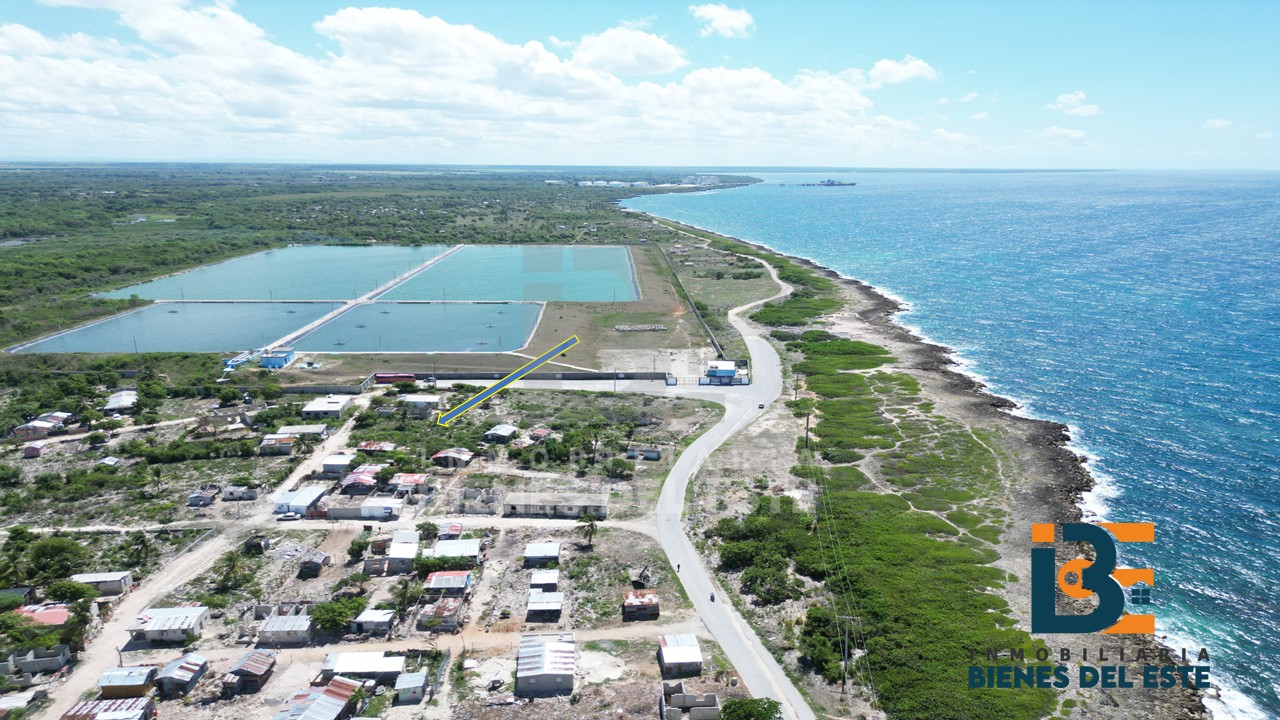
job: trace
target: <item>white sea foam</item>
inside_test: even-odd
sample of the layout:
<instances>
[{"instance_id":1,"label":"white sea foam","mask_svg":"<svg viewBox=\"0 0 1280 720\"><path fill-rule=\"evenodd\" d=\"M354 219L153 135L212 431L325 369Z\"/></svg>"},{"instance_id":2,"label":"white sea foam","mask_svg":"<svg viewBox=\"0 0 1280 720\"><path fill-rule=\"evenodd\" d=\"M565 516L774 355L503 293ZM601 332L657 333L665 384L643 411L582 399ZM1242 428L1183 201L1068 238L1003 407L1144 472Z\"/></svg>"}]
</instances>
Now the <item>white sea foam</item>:
<instances>
[{"instance_id":1,"label":"white sea foam","mask_svg":"<svg viewBox=\"0 0 1280 720\"><path fill-rule=\"evenodd\" d=\"M1213 686L1217 691L1216 695L1212 690L1206 690L1203 696L1204 704L1210 711L1214 720L1268 720L1272 717L1251 698L1238 689L1230 677L1213 668L1210 674ZM1165 626L1157 617L1157 635L1166 646L1174 649L1187 648L1189 661L1193 661L1190 653L1204 645L1186 634ZM1208 647L1212 656L1214 648Z\"/></svg>"}]
</instances>

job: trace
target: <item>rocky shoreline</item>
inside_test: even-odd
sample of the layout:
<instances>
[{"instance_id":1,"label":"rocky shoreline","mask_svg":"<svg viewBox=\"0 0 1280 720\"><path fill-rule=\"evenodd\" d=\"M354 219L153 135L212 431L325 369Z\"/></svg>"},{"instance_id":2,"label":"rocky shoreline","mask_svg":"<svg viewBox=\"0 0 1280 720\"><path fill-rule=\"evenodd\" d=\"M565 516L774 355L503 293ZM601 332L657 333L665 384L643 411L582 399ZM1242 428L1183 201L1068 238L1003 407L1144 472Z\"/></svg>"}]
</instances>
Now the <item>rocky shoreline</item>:
<instances>
[{"instance_id":1,"label":"rocky shoreline","mask_svg":"<svg viewBox=\"0 0 1280 720\"><path fill-rule=\"evenodd\" d=\"M902 360L898 368L923 378L932 395L946 400L969 423L999 428L1005 447L1001 448L1021 460L1022 477L1017 485L1009 488L1013 523L1001 539L999 565L1019 578L1000 592L1022 627L1029 627L1031 522L1079 522L1082 518L1081 500L1096 482L1085 466L1086 459L1069 448L1071 437L1065 424L1010 413L1018 404L988 391L983 383L957 369L952 349L920 338L896 320L904 305L865 283L842 275L811 260L787 255L762 245L698 229L787 259L835 282L845 298L845 308L826 318L835 333L884 345ZM1160 720L1176 718L1201 719L1213 716L1204 703L1204 692L1194 688L1159 690L1136 688L1121 690L1077 690L1074 686L1062 696L1078 700L1074 717L1090 718ZM1165 647L1157 638L1144 636L1038 636L1051 648L1124 648L1125 657L1133 658L1139 649L1152 653ZM1135 677L1141 666L1130 661L1129 676Z\"/></svg>"}]
</instances>

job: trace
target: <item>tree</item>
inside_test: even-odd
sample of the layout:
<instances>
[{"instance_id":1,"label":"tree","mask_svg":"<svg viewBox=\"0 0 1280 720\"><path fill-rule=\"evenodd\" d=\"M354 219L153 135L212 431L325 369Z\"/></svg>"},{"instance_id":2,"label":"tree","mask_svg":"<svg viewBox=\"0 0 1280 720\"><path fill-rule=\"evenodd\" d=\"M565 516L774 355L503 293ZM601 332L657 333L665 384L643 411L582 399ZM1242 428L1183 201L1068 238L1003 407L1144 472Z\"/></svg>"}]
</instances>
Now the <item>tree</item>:
<instances>
[{"instance_id":1,"label":"tree","mask_svg":"<svg viewBox=\"0 0 1280 720\"><path fill-rule=\"evenodd\" d=\"M598 529L599 518L592 513L588 513L583 515L578 519L579 531L584 537L587 546L591 547L593 544L594 537Z\"/></svg>"},{"instance_id":2,"label":"tree","mask_svg":"<svg viewBox=\"0 0 1280 720\"><path fill-rule=\"evenodd\" d=\"M351 541L348 551L349 555L352 560L360 560L371 543L366 537L357 537Z\"/></svg>"},{"instance_id":3,"label":"tree","mask_svg":"<svg viewBox=\"0 0 1280 720\"><path fill-rule=\"evenodd\" d=\"M53 536L39 539L27 548L26 557L31 569L31 577L38 582L46 583L66 578L82 570L89 561L89 552L76 541L66 537Z\"/></svg>"},{"instance_id":4,"label":"tree","mask_svg":"<svg viewBox=\"0 0 1280 720\"><path fill-rule=\"evenodd\" d=\"M767 698L734 698L726 700L722 706L719 716L720 720L782 720L781 704L777 701Z\"/></svg>"},{"instance_id":5,"label":"tree","mask_svg":"<svg viewBox=\"0 0 1280 720\"><path fill-rule=\"evenodd\" d=\"M315 444L308 436L297 436L294 440L293 446L296 453L303 455L310 455L314 450Z\"/></svg>"},{"instance_id":6,"label":"tree","mask_svg":"<svg viewBox=\"0 0 1280 720\"><path fill-rule=\"evenodd\" d=\"M316 605L312 610L311 615L314 625L319 629L330 632L339 632L345 629L352 620L363 611L367 603L367 599L359 595Z\"/></svg>"},{"instance_id":7,"label":"tree","mask_svg":"<svg viewBox=\"0 0 1280 720\"><path fill-rule=\"evenodd\" d=\"M423 537L436 537L439 533L439 527L436 523L429 521L423 521L417 524L416 528Z\"/></svg>"},{"instance_id":8,"label":"tree","mask_svg":"<svg viewBox=\"0 0 1280 720\"><path fill-rule=\"evenodd\" d=\"M143 530L134 530L129 533L126 539L129 561L133 567L145 567L156 554L156 549L154 544Z\"/></svg>"},{"instance_id":9,"label":"tree","mask_svg":"<svg viewBox=\"0 0 1280 720\"><path fill-rule=\"evenodd\" d=\"M619 458L611 458L604 463L604 470L607 477L615 479L626 479L633 476L635 468L635 463Z\"/></svg>"},{"instance_id":10,"label":"tree","mask_svg":"<svg viewBox=\"0 0 1280 720\"><path fill-rule=\"evenodd\" d=\"M22 473L19 468L5 464L0 464L0 485L16 485L22 480Z\"/></svg>"},{"instance_id":11,"label":"tree","mask_svg":"<svg viewBox=\"0 0 1280 720\"><path fill-rule=\"evenodd\" d=\"M390 593L396 612L397 617L403 620L408 611L412 607L421 599L424 590L420 580L415 576L406 576L397 581L391 588Z\"/></svg>"},{"instance_id":12,"label":"tree","mask_svg":"<svg viewBox=\"0 0 1280 720\"><path fill-rule=\"evenodd\" d=\"M46 598L59 602L73 602L83 600L91 600L99 596L97 589L91 585L69 580L61 580L49 584L44 591Z\"/></svg>"},{"instance_id":13,"label":"tree","mask_svg":"<svg viewBox=\"0 0 1280 720\"><path fill-rule=\"evenodd\" d=\"M233 550L225 553L219 558L212 568L218 588L224 590L238 588L245 580L249 572L248 564L244 555L238 551Z\"/></svg>"}]
</instances>

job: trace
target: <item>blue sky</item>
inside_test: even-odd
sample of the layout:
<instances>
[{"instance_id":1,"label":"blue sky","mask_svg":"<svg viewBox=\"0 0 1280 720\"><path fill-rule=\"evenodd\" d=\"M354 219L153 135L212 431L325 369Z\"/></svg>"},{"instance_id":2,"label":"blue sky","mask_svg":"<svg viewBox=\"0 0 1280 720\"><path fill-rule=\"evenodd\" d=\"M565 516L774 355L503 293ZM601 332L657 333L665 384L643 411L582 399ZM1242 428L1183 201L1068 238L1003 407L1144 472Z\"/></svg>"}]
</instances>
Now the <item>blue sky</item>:
<instances>
[{"instance_id":1,"label":"blue sky","mask_svg":"<svg viewBox=\"0 0 1280 720\"><path fill-rule=\"evenodd\" d=\"M694 2L383 2L373 6L320 0L5 0L0 15L0 158L550 164L820 165L949 167L1280 168L1280 3L1270 2Z\"/></svg>"}]
</instances>

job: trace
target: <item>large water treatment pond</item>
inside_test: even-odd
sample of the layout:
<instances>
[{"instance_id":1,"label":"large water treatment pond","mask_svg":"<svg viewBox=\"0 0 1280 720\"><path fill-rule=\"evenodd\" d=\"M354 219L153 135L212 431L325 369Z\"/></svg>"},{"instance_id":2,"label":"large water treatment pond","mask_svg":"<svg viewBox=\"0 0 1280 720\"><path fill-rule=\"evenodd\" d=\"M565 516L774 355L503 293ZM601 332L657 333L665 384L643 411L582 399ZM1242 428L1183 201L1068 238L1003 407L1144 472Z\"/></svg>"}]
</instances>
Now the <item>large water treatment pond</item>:
<instances>
[{"instance_id":1,"label":"large water treatment pond","mask_svg":"<svg viewBox=\"0 0 1280 720\"><path fill-rule=\"evenodd\" d=\"M210 302L206 303L165 303L147 306L23 346L16 352L39 353L223 352L232 352L261 347L321 317L333 308L328 303L290 303L258 302L254 303Z\"/></svg>"},{"instance_id":2,"label":"large water treatment pond","mask_svg":"<svg viewBox=\"0 0 1280 720\"><path fill-rule=\"evenodd\" d=\"M382 296L386 300L500 300L523 301L614 302L634 301L640 297L629 248L614 246L552 246L548 245L506 246L474 245L462 248Z\"/></svg>"},{"instance_id":3,"label":"large water treatment pond","mask_svg":"<svg viewBox=\"0 0 1280 720\"><path fill-rule=\"evenodd\" d=\"M542 305L537 303L408 303L376 302L357 306L294 342L295 349L301 352L499 352L516 350L525 346L539 319Z\"/></svg>"},{"instance_id":4,"label":"large water treatment pond","mask_svg":"<svg viewBox=\"0 0 1280 720\"><path fill-rule=\"evenodd\" d=\"M347 300L362 296L419 266L444 252L447 246L293 246L255 254L161 278L102 294L109 298L127 298L135 294L143 299L168 300Z\"/></svg>"},{"instance_id":5,"label":"large water treatment pond","mask_svg":"<svg viewBox=\"0 0 1280 720\"><path fill-rule=\"evenodd\" d=\"M225 353L262 347L286 340L303 352L503 352L523 348L535 329L544 301L621 302L638 300L639 292L630 250L619 246L480 246L295 246L254 254L102 294L107 298L137 297L167 301L15 348L16 352L101 353L185 351ZM400 283L381 295L371 295L298 339L292 335L327 314L396 280Z\"/></svg>"}]
</instances>

